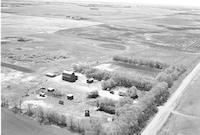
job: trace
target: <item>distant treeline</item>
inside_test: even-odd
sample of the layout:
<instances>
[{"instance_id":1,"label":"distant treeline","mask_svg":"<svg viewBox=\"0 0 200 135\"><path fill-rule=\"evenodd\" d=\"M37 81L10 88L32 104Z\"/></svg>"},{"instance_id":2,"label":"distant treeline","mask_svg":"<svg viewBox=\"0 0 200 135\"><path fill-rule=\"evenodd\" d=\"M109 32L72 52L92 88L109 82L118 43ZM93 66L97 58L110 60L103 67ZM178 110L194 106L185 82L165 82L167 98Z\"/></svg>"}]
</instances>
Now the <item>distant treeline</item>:
<instances>
[{"instance_id":1,"label":"distant treeline","mask_svg":"<svg viewBox=\"0 0 200 135\"><path fill-rule=\"evenodd\" d=\"M115 55L117 56L113 56L113 60L116 61L117 61L133 65L144 66L151 67L149 68L163 69L167 68L169 66L168 64L153 60L139 58L135 58L123 56Z\"/></svg>"},{"instance_id":2,"label":"distant treeline","mask_svg":"<svg viewBox=\"0 0 200 135\"><path fill-rule=\"evenodd\" d=\"M174 81L178 79L180 75L184 73L186 70L187 69L183 66L177 65L170 65L166 63L161 62L153 60L138 58L133 58L125 56L121 56L117 55L115 56L113 56L113 60L125 63L132 65L146 66L148 67L157 69L162 70L156 77L155 79L160 82L165 82L169 85L167 86L170 87L172 86ZM112 82L114 81L110 81L110 83Z\"/></svg>"}]
</instances>

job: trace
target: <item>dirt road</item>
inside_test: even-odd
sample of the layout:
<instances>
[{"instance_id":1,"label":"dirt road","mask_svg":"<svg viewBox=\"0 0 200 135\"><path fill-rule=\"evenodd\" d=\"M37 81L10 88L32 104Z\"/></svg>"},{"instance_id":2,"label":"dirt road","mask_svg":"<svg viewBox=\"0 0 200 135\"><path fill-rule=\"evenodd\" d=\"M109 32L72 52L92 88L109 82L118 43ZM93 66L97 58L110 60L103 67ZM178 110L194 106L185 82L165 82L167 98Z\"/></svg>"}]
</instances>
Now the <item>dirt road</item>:
<instances>
[{"instance_id":1,"label":"dirt road","mask_svg":"<svg viewBox=\"0 0 200 135\"><path fill-rule=\"evenodd\" d=\"M142 134L143 135L156 135L158 132L162 127L172 112L179 102L181 98L181 97L186 89L186 88L189 84L193 82L193 81L196 77L196 76L200 71L200 63L198 63L198 64L187 77L183 80L181 84L174 94L172 95L168 101L159 111L154 118L144 130Z\"/></svg>"}]
</instances>

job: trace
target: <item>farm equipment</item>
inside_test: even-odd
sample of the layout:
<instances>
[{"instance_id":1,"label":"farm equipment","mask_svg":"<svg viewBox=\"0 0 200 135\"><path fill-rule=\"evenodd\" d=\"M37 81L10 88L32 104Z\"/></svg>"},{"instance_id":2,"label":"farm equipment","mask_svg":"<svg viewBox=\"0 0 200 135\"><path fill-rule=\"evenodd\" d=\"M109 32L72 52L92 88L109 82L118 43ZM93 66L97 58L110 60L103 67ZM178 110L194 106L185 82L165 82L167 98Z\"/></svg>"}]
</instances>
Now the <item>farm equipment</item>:
<instances>
[{"instance_id":1,"label":"farm equipment","mask_svg":"<svg viewBox=\"0 0 200 135\"><path fill-rule=\"evenodd\" d=\"M89 84L94 82L94 79L93 78L89 78L88 80L87 78L87 83Z\"/></svg>"}]
</instances>

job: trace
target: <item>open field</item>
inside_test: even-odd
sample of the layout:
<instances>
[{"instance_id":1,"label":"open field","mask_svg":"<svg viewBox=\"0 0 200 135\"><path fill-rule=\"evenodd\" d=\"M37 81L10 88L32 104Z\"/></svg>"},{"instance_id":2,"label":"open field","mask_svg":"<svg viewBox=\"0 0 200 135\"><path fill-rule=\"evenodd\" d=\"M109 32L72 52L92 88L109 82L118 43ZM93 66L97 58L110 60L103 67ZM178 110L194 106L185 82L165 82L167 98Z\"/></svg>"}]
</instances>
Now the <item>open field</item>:
<instances>
[{"instance_id":1,"label":"open field","mask_svg":"<svg viewBox=\"0 0 200 135\"><path fill-rule=\"evenodd\" d=\"M173 66L182 65L189 69L195 65L200 59L200 26L200 17L197 15L200 10L197 9L165 8L146 6L106 4L71 3L22 0L2 0L2 25L1 50L2 68L1 72L2 84L2 96L10 98L12 104L21 100L24 108L28 104L32 104L45 107L56 110L56 112L79 119L85 119L84 110L90 110L90 118L99 118L105 127L112 123L107 118L115 118L116 114L110 114L103 111L97 111L97 100L104 98L111 99L118 103L124 97L119 95L120 92L128 91L129 87L125 87L119 83L116 87L111 88L114 94L107 90L103 90L102 86L103 82L113 78L117 80L113 76L107 80L96 80L92 83L88 85L85 73L76 73L78 80L74 83L62 81L62 70L73 70L72 64L84 63L90 65L94 68L106 72L120 74L125 76L124 79L128 76L132 79L141 76L138 80L136 79L138 99L131 100L131 105L137 104L138 100L147 95L151 94L151 88L139 88L140 83L146 79L155 81L157 76L166 69L153 68L143 65L133 65L113 60L113 56L118 55L139 59L145 59L157 61ZM65 96L55 97L48 93L46 98L40 98L39 95L42 87L47 88L52 87ZM87 98L88 92L97 90L99 95L96 99ZM191 101L186 101L180 105L186 105L192 107L197 105ZM44 75L48 72L56 73L57 76L52 78ZM66 94L74 94L74 100L68 100ZM198 100L196 96L189 92L189 98ZM187 113L187 107L180 107L180 111ZM59 100L64 101L64 105L59 105ZM189 111L194 115L199 113ZM168 90L172 93L173 87ZM181 76L182 79L188 72Z\"/></svg>"}]
</instances>

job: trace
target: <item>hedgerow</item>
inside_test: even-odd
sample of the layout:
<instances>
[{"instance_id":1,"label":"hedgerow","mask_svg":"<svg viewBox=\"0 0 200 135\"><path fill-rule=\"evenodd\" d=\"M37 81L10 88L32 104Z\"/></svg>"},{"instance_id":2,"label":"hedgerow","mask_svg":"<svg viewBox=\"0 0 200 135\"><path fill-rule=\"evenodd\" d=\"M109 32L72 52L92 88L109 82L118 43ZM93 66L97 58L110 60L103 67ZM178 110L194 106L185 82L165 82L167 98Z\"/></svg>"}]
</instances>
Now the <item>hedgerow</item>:
<instances>
[{"instance_id":1,"label":"hedgerow","mask_svg":"<svg viewBox=\"0 0 200 135\"><path fill-rule=\"evenodd\" d=\"M133 65L146 66L152 68L160 69L164 69L169 66L168 64L153 60L147 59L138 58L134 58L123 56L115 55L117 56L113 56L113 60L116 61L117 61Z\"/></svg>"},{"instance_id":2,"label":"hedgerow","mask_svg":"<svg viewBox=\"0 0 200 135\"><path fill-rule=\"evenodd\" d=\"M180 75L184 73L186 70L186 68L182 66L174 66L172 65L170 66L161 72L156 76L156 80L160 82L165 82L169 85L167 86L170 87L172 86L174 81L178 79Z\"/></svg>"},{"instance_id":3,"label":"hedgerow","mask_svg":"<svg viewBox=\"0 0 200 135\"><path fill-rule=\"evenodd\" d=\"M103 82L102 83L102 89L111 89L117 86L121 86L130 88L130 87L134 86L141 90L149 91L153 86L155 82L153 79L149 79L139 76L132 76L125 74L116 73L111 77L112 78L107 80Z\"/></svg>"},{"instance_id":4,"label":"hedgerow","mask_svg":"<svg viewBox=\"0 0 200 135\"><path fill-rule=\"evenodd\" d=\"M77 72L81 73L86 75L87 78L93 78L99 81L104 80L109 80L107 79L111 78L112 73L104 70L100 70L92 67L90 65L84 64L77 64L72 66L74 71Z\"/></svg>"},{"instance_id":5,"label":"hedgerow","mask_svg":"<svg viewBox=\"0 0 200 135\"><path fill-rule=\"evenodd\" d=\"M116 72L111 72L103 70L95 69L97 68L92 68L91 66L83 64L78 64L80 65L73 65L74 71L79 72L85 74L87 78L93 78L100 81L104 80L102 83L102 89L106 90L107 89L111 89L117 86L130 87L134 86L138 88L146 91L150 90L155 82L154 80L137 75L135 76L132 75L132 76L129 75Z\"/></svg>"},{"instance_id":6,"label":"hedgerow","mask_svg":"<svg viewBox=\"0 0 200 135\"><path fill-rule=\"evenodd\" d=\"M161 83L159 83L154 86L150 92L140 99L139 100L137 104L130 104L130 102L127 102L127 104L123 104L122 107L118 107L116 110L116 113L115 113L117 117L115 121L112 124L112 126L116 126L115 131L110 131L113 133L108 133L108 135L113 134L120 134L127 135L134 134L138 134L145 125L149 118L157 112L157 106L163 104L167 99L169 95L168 88L167 84L163 82Z\"/></svg>"}]
</instances>

